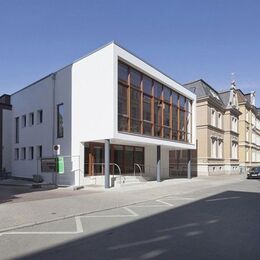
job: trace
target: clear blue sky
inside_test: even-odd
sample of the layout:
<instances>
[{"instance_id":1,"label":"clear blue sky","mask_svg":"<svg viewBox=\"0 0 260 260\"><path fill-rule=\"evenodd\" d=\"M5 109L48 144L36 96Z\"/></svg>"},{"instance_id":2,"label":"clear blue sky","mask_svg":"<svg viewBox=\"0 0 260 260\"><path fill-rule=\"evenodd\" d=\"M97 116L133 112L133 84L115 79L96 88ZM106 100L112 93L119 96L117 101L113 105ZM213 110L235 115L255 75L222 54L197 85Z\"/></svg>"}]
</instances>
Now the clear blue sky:
<instances>
[{"instance_id":1,"label":"clear blue sky","mask_svg":"<svg viewBox=\"0 0 260 260\"><path fill-rule=\"evenodd\" d=\"M234 72L238 87L247 92L251 90L257 90L257 105L260 106L260 1L256 0L190 0L168 1L138 0L102 0L0 0L0 94L11 93L68 64L80 57L108 42L114 40L175 79L182 83L202 78L217 89L228 89L230 84L231 73Z\"/></svg>"}]
</instances>

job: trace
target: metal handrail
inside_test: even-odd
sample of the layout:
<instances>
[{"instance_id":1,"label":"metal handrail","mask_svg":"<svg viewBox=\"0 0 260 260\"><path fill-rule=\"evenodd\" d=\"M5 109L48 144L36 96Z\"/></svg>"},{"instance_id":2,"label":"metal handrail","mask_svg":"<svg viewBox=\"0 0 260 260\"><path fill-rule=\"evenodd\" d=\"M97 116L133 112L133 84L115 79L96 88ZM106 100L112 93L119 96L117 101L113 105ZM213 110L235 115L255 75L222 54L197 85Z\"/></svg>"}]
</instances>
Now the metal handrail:
<instances>
[{"instance_id":1,"label":"metal handrail","mask_svg":"<svg viewBox=\"0 0 260 260\"><path fill-rule=\"evenodd\" d=\"M115 171L115 165L118 170L119 172L120 185L121 183L122 173L121 169L119 165L115 163L111 163L108 165L113 166L113 177L114 179ZM105 163L87 163L85 164L90 164L96 166L94 165L99 165L103 166L101 168L101 173L102 177L104 175L104 171L103 168L105 167ZM93 173L95 177L95 172L93 172Z\"/></svg>"},{"instance_id":2,"label":"metal handrail","mask_svg":"<svg viewBox=\"0 0 260 260\"><path fill-rule=\"evenodd\" d=\"M111 165L116 166L118 169L119 170L119 179L120 179L120 184L121 184L121 176L122 176L121 169L120 166L117 164L116 163L111 163ZM114 177L114 170L113 170L113 177ZM113 168L114 169L114 168Z\"/></svg>"},{"instance_id":3,"label":"metal handrail","mask_svg":"<svg viewBox=\"0 0 260 260\"><path fill-rule=\"evenodd\" d=\"M140 175L141 177L142 170L140 164L136 163L134 163L134 177L136 174L135 170L137 165L137 167L138 167ZM143 164L142 166L144 166Z\"/></svg>"}]
</instances>

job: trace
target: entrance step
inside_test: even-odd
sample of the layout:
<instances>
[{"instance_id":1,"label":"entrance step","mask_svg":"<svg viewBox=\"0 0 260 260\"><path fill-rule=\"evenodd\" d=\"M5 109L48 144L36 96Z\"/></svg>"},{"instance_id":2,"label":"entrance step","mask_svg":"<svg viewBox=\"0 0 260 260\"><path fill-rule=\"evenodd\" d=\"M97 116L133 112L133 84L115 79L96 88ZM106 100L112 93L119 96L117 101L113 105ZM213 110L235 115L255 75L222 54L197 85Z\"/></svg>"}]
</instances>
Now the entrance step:
<instances>
[{"instance_id":1,"label":"entrance step","mask_svg":"<svg viewBox=\"0 0 260 260\"><path fill-rule=\"evenodd\" d=\"M120 183L120 178L118 175L115 181L115 184L118 185L130 185L139 184L143 183L147 181L143 176L123 175L121 177L121 181Z\"/></svg>"}]
</instances>

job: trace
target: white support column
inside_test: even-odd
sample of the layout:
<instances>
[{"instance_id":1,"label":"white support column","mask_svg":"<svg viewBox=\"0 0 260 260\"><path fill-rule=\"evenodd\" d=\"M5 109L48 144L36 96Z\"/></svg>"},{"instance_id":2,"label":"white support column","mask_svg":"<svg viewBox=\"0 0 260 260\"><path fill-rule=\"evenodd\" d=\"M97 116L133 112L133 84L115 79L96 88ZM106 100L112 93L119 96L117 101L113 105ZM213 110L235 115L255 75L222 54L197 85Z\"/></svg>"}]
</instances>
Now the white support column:
<instances>
[{"instance_id":1,"label":"white support column","mask_svg":"<svg viewBox=\"0 0 260 260\"><path fill-rule=\"evenodd\" d=\"M80 151L78 161L79 167L78 176L75 176L75 184L79 186L84 184L84 178L85 162L85 145L84 143L80 143Z\"/></svg>"},{"instance_id":2,"label":"white support column","mask_svg":"<svg viewBox=\"0 0 260 260\"><path fill-rule=\"evenodd\" d=\"M157 182L160 182L161 180L161 146L158 145L157 148L157 161L156 172Z\"/></svg>"},{"instance_id":3,"label":"white support column","mask_svg":"<svg viewBox=\"0 0 260 260\"><path fill-rule=\"evenodd\" d=\"M109 171L110 165L110 140L106 139L105 142L105 188L110 188L110 175Z\"/></svg>"},{"instance_id":4,"label":"white support column","mask_svg":"<svg viewBox=\"0 0 260 260\"><path fill-rule=\"evenodd\" d=\"M187 153L187 158L188 156L187 161L187 178L190 179L191 179L191 150L188 150Z\"/></svg>"}]
</instances>

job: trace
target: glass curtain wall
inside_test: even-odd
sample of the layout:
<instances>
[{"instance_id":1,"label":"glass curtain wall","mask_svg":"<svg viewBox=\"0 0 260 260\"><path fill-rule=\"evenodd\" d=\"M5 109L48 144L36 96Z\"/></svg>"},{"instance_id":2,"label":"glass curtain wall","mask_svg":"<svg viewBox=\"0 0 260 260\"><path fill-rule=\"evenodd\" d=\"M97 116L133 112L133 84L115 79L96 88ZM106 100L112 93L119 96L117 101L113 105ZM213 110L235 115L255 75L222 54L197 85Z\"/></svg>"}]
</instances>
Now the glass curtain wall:
<instances>
[{"instance_id":1,"label":"glass curtain wall","mask_svg":"<svg viewBox=\"0 0 260 260\"><path fill-rule=\"evenodd\" d=\"M170 140L174 140L186 142L191 142L191 124L192 114L191 110L192 104L191 100L176 92L170 88L153 79L124 63L120 61L118 63L118 129L119 131L156 137Z\"/></svg>"}]
</instances>

